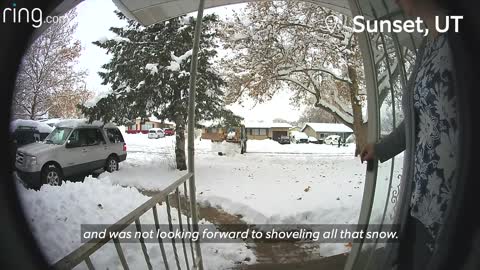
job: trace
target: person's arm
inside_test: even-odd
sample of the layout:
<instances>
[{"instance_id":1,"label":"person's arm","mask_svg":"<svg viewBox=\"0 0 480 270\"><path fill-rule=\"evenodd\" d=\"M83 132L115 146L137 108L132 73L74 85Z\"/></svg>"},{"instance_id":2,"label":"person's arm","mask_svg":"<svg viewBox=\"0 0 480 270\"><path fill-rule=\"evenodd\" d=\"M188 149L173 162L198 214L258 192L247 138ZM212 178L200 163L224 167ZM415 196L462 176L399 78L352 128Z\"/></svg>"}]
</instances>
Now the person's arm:
<instances>
[{"instance_id":1,"label":"person's arm","mask_svg":"<svg viewBox=\"0 0 480 270\"><path fill-rule=\"evenodd\" d=\"M405 125L403 120L399 126L394 129L391 133L381 140L374 145L375 157L383 163L385 161L392 158L398 154L405 150L406 146L405 133Z\"/></svg>"}]
</instances>

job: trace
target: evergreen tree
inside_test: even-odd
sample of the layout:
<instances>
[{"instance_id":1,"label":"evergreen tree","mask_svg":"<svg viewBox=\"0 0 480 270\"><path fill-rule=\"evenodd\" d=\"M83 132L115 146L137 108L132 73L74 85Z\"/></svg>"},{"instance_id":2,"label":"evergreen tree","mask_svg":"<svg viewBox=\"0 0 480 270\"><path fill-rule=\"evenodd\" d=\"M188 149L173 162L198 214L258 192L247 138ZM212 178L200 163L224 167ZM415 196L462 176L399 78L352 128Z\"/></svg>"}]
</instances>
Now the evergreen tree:
<instances>
[{"instance_id":1,"label":"evergreen tree","mask_svg":"<svg viewBox=\"0 0 480 270\"><path fill-rule=\"evenodd\" d=\"M111 92L100 100L93 106L85 107L81 109L91 120L100 119L104 121L112 121L118 124L125 124L137 117L148 117L152 115L162 120L168 119L176 124L176 143L175 148L177 169L183 170L187 168L185 160L185 132L188 110L188 104L190 67L195 21L193 17L180 17L145 27L135 21L127 19L121 12L115 12L119 18L128 22L126 26L119 28L111 27L111 31L116 34L115 38L107 39L94 42L94 44L106 50L112 57L110 61L102 67L106 71L98 72L103 79L103 84L111 87ZM224 94L222 87L226 84L217 71L214 61L217 51L216 41L218 34L215 29L218 19L216 15L209 15L204 17L198 57L198 71L196 87L196 120L212 120L230 113L224 106L223 98Z\"/></svg>"}]
</instances>

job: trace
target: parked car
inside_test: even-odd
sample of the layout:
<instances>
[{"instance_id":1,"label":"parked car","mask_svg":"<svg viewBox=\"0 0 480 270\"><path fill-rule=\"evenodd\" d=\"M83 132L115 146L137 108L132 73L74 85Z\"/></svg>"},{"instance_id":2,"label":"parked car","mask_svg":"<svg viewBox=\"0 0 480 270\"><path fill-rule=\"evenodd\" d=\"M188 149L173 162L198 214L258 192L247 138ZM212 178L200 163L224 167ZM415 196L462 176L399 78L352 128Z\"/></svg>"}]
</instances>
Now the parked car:
<instances>
[{"instance_id":1,"label":"parked car","mask_svg":"<svg viewBox=\"0 0 480 270\"><path fill-rule=\"evenodd\" d=\"M224 140L229 143L233 143L241 145L240 146L240 153L242 154L246 153L247 147L247 137L245 127L244 125L241 125L237 126L231 126L227 128L227 133L228 134L224 135ZM213 139L212 142L214 141Z\"/></svg>"},{"instance_id":2,"label":"parked car","mask_svg":"<svg viewBox=\"0 0 480 270\"><path fill-rule=\"evenodd\" d=\"M42 123L38 121L30 120L17 119L10 123L11 139L13 152L11 153L15 154L17 148L28 144L44 140L50 133L54 129L46 124Z\"/></svg>"},{"instance_id":3,"label":"parked car","mask_svg":"<svg viewBox=\"0 0 480 270\"><path fill-rule=\"evenodd\" d=\"M306 133L297 131L296 131L292 133L291 141L296 144L303 143L308 143L308 137L309 137Z\"/></svg>"},{"instance_id":4,"label":"parked car","mask_svg":"<svg viewBox=\"0 0 480 270\"><path fill-rule=\"evenodd\" d=\"M228 132L226 136L226 141L236 141L237 137L237 133L235 129L236 128L229 128Z\"/></svg>"},{"instance_id":5,"label":"parked car","mask_svg":"<svg viewBox=\"0 0 480 270\"><path fill-rule=\"evenodd\" d=\"M160 128L151 128L153 129L149 129L148 138L151 139L156 139L165 137L164 131Z\"/></svg>"},{"instance_id":6,"label":"parked car","mask_svg":"<svg viewBox=\"0 0 480 270\"><path fill-rule=\"evenodd\" d=\"M324 141L325 144L336 145L338 144L338 139L339 141L340 137L339 135L329 135L331 136L327 136Z\"/></svg>"},{"instance_id":7,"label":"parked car","mask_svg":"<svg viewBox=\"0 0 480 270\"><path fill-rule=\"evenodd\" d=\"M278 138L278 142L281 144L290 144L290 138L287 136L281 136Z\"/></svg>"},{"instance_id":8,"label":"parked car","mask_svg":"<svg viewBox=\"0 0 480 270\"><path fill-rule=\"evenodd\" d=\"M28 138L23 138L27 141L31 140L31 142L44 140L52 131L54 128L47 124L40 121L30 120L18 119L10 122L10 129L16 140L16 135L23 136L25 132L29 133L33 132L34 137ZM23 139L18 137L18 142Z\"/></svg>"},{"instance_id":9,"label":"parked car","mask_svg":"<svg viewBox=\"0 0 480 270\"><path fill-rule=\"evenodd\" d=\"M96 122L90 124L83 120L70 121L59 122L56 127L46 138L43 142L37 142L18 148L15 162L16 172L20 179L29 187L38 188L43 184L60 185L65 178L74 181L79 181L83 180L85 176L89 175L100 169L110 172L118 170L120 162L124 161L127 157L126 146L124 139L120 131L115 125Z\"/></svg>"},{"instance_id":10,"label":"parked car","mask_svg":"<svg viewBox=\"0 0 480 270\"><path fill-rule=\"evenodd\" d=\"M320 144L320 141L314 137L310 136L308 139L308 142L311 143L316 144Z\"/></svg>"},{"instance_id":11,"label":"parked car","mask_svg":"<svg viewBox=\"0 0 480 270\"><path fill-rule=\"evenodd\" d=\"M16 147L18 147L32 143L36 142L41 141L41 138L40 133L38 129L34 127L19 127L17 128L16 128L12 135L13 137L13 142L15 143Z\"/></svg>"},{"instance_id":12,"label":"parked car","mask_svg":"<svg viewBox=\"0 0 480 270\"><path fill-rule=\"evenodd\" d=\"M175 131L173 129L169 128L165 128L164 131L165 136L171 136L175 135Z\"/></svg>"}]
</instances>

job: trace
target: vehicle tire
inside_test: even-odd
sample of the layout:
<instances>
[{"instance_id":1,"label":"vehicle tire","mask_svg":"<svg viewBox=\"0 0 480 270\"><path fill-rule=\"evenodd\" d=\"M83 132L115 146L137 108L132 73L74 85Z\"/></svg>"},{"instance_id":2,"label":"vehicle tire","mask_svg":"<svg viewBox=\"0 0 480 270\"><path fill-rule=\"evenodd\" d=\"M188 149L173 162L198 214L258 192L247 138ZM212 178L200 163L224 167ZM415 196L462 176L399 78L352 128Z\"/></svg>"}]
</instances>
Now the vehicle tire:
<instances>
[{"instance_id":1,"label":"vehicle tire","mask_svg":"<svg viewBox=\"0 0 480 270\"><path fill-rule=\"evenodd\" d=\"M63 179L63 175L61 169L57 167L57 166L53 164L49 164L44 168L42 169L41 176L42 184L48 184L54 186L58 186L62 185Z\"/></svg>"},{"instance_id":2,"label":"vehicle tire","mask_svg":"<svg viewBox=\"0 0 480 270\"><path fill-rule=\"evenodd\" d=\"M116 157L112 156L110 156L109 158L108 156L105 167L105 171L110 172L110 173L119 169L118 159Z\"/></svg>"}]
</instances>

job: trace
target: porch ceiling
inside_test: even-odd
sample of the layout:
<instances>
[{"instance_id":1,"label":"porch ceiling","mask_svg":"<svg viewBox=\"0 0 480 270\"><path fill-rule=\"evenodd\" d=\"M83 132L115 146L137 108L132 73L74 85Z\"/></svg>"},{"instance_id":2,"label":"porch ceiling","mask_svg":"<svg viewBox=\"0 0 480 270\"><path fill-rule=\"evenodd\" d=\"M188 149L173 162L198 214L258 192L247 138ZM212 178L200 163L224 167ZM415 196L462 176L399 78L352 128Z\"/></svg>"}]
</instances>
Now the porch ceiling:
<instances>
[{"instance_id":1,"label":"porch ceiling","mask_svg":"<svg viewBox=\"0 0 480 270\"><path fill-rule=\"evenodd\" d=\"M117 7L129 17L138 21L144 25L148 25L183 15L198 10L199 0L113 0ZM369 10L365 16L370 16L371 7L374 7L379 17L387 14L385 6L393 13L398 10L392 1L378 0L360 0L360 5L364 6L364 10ZM322 6L335 10L344 14L351 15L348 0L304 0L308 2L316 3ZM233 4L264 1L266 0L205 0L205 9L210 8Z\"/></svg>"},{"instance_id":2,"label":"porch ceiling","mask_svg":"<svg viewBox=\"0 0 480 270\"><path fill-rule=\"evenodd\" d=\"M196 11L198 8L199 0L112 0L121 11L129 18L134 19L146 26ZM365 17L368 18L402 19L402 16L394 2L390 0L357 0ZM304 0L304 1L318 4L347 15L352 15L349 4L350 0ZM267 1L265 0L205 0L205 9L210 8L233 4L252 2ZM411 38L407 33L398 34L400 44L406 45L407 47L411 47ZM417 45L420 43L421 37L415 35L414 40Z\"/></svg>"}]
</instances>

